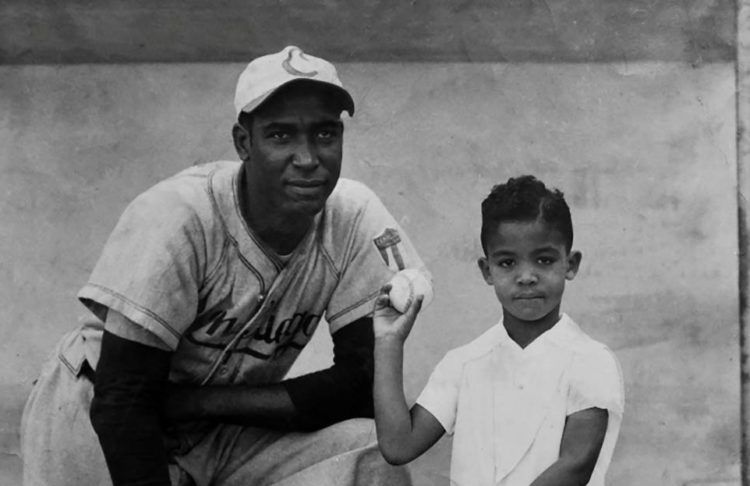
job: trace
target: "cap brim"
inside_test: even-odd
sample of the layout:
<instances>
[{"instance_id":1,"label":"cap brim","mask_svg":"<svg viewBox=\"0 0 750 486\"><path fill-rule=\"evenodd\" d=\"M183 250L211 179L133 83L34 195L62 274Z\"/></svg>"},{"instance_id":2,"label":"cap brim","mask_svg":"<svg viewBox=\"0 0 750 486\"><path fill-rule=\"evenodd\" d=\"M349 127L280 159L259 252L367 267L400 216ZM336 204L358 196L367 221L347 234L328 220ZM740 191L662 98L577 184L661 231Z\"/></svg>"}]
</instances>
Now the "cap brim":
<instances>
[{"instance_id":1,"label":"cap brim","mask_svg":"<svg viewBox=\"0 0 750 486\"><path fill-rule=\"evenodd\" d=\"M251 113L261 106L265 101L275 93L282 88L292 84L305 83L314 83L325 86L338 93L341 99L342 107L342 111L348 112L349 116L353 116L354 112L354 103L353 99L347 90L340 86L328 82L310 79L292 79L267 92L246 105L241 109L241 113Z\"/></svg>"}]
</instances>

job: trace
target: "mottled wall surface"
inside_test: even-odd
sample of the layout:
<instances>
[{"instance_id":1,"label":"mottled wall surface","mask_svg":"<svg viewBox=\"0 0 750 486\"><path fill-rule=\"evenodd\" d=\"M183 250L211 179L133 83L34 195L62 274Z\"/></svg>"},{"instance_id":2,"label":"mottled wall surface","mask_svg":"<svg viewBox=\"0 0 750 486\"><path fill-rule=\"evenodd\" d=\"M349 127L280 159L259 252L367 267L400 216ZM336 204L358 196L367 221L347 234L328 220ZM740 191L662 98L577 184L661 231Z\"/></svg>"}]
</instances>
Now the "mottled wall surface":
<instances>
[{"instance_id":1,"label":"mottled wall surface","mask_svg":"<svg viewBox=\"0 0 750 486\"><path fill-rule=\"evenodd\" d=\"M191 62L243 62L263 53L279 51L286 44L296 44L340 62L401 62L405 61L480 62L544 61L549 62L631 62L635 60L679 61L689 63L733 61L736 32L733 0L460 0L388 0L366 1L338 0L222 0L211 2L203 0L65 0L3 0L0 4L0 64Z\"/></svg>"},{"instance_id":2,"label":"mottled wall surface","mask_svg":"<svg viewBox=\"0 0 750 486\"><path fill-rule=\"evenodd\" d=\"M362 180L374 188L409 233L435 275L436 299L420 318L407 347L407 395L415 397L443 352L473 338L496 321L500 308L476 269L480 202L492 184L521 173L532 173L565 191L572 206L577 246L584 254L582 270L567 291L564 308L593 336L608 343L620 358L626 380L626 417L610 474L611 485L680 485L690 481L738 478L739 390L737 327L734 70L730 64L643 63L591 64L344 64L340 72L355 94L357 116L347 121L344 175ZM155 182L193 163L234 156L229 136L233 86L240 64L136 64L132 65L0 66L0 306L0 397L0 454L12 456L0 462L0 468L17 472L17 431L21 407L41 364L60 335L74 326L84 309L74 300L115 221L129 200ZM415 463L420 485L447 484L448 441ZM317 337L296 372L328 363L325 335Z\"/></svg>"}]
</instances>

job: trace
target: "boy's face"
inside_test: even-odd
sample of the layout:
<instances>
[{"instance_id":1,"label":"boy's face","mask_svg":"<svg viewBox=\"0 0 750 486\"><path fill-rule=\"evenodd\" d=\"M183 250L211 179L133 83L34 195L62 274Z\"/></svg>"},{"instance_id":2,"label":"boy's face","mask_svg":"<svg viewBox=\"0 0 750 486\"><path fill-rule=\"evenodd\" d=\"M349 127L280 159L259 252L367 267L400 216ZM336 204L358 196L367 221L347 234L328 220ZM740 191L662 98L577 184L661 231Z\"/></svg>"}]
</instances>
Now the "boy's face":
<instances>
[{"instance_id":1,"label":"boy's face","mask_svg":"<svg viewBox=\"0 0 750 486\"><path fill-rule=\"evenodd\" d=\"M560 303L562 298L566 280L572 280L576 275L581 259L581 252L566 250L565 241L561 233L541 220L517 222L513 221L503 222L489 236L486 243L486 257L480 258L478 264L486 282L494 287L497 296L504 309L504 319L520 321L524 323L537 323L542 320L551 326L558 320Z\"/></svg>"}]
</instances>

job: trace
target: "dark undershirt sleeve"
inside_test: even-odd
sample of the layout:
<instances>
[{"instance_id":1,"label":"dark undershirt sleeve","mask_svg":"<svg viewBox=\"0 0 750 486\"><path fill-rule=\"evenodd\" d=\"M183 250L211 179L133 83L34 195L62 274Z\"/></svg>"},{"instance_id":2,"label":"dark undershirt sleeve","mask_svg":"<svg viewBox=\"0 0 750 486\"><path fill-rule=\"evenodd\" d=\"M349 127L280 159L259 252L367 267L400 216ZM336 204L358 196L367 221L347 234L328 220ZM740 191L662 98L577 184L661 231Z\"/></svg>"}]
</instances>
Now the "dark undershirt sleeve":
<instances>
[{"instance_id":1,"label":"dark undershirt sleeve","mask_svg":"<svg viewBox=\"0 0 750 486\"><path fill-rule=\"evenodd\" d=\"M94 379L94 393L90 413L92 424L98 436L114 486L170 486L167 458L159 416L159 412L167 380L171 353L119 337L105 330L103 334L101 352Z\"/></svg>"},{"instance_id":2,"label":"dark undershirt sleeve","mask_svg":"<svg viewBox=\"0 0 750 486\"><path fill-rule=\"evenodd\" d=\"M334 347L334 364L329 368L282 382L287 390L296 410L292 423L292 427L303 430L315 430L354 417L373 417L372 389L373 371L373 354L374 338L371 317L363 317L345 326L332 335Z\"/></svg>"}]
</instances>

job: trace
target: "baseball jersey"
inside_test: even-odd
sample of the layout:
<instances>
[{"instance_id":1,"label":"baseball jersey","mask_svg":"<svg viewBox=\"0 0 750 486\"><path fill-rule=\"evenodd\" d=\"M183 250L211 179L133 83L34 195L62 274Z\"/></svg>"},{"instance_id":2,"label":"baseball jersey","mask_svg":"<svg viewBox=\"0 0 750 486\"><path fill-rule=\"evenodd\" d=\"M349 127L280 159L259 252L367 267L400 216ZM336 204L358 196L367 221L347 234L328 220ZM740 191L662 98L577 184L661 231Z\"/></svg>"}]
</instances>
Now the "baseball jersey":
<instances>
[{"instance_id":1,"label":"baseball jersey","mask_svg":"<svg viewBox=\"0 0 750 486\"><path fill-rule=\"evenodd\" d=\"M323 318L332 332L370 313L379 290L401 267L423 268L423 264L404 232L374 193L361 183L342 178L296 249L283 259L263 244L242 218L238 202L239 162L215 162L188 169L144 192L127 207L110 236L87 284L80 290L78 297L96 316L68 338L70 343L60 358L77 373L84 359L96 367L103 324L110 308L157 336L173 350L170 381L195 384L268 383L282 379Z\"/></svg>"},{"instance_id":2,"label":"baseball jersey","mask_svg":"<svg viewBox=\"0 0 750 486\"><path fill-rule=\"evenodd\" d=\"M523 349L510 338L501 322L470 343L449 352L437 366L417 402L434 416L449 434L454 435L451 465L451 483L460 486L527 486L557 460L566 418L575 412L594 407L608 410L608 424L605 438L588 486L602 486L619 432L624 406L623 379L617 359L606 346L589 337L564 313L559 322Z\"/></svg>"}]
</instances>

